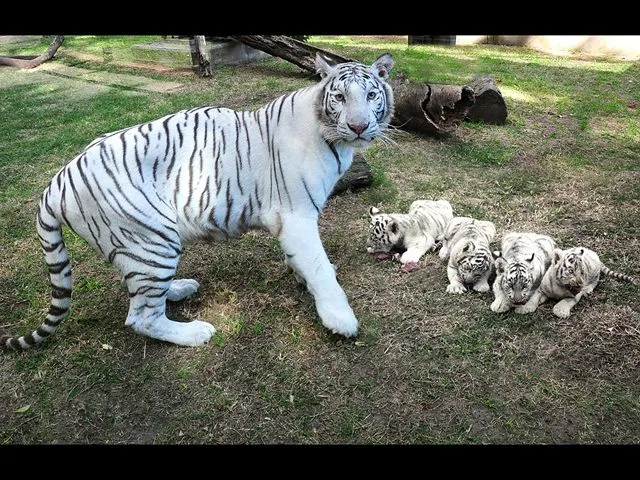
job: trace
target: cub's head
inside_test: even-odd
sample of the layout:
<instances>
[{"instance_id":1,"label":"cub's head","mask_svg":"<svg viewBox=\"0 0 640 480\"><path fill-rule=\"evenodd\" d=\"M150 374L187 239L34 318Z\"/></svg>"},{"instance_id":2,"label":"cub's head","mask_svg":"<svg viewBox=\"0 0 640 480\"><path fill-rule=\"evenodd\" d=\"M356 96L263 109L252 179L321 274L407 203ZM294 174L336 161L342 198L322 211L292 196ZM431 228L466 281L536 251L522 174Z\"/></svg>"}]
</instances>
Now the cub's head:
<instances>
[{"instance_id":1,"label":"cub's head","mask_svg":"<svg viewBox=\"0 0 640 480\"><path fill-rule=\"evenodd\" d=\"M394 101L392 89L389 83L389 73L395 64L390 54L380 56L370 67L356 62L348 62L330 66L319 52L316 56L316 68L323 81L323 88L317 103L317 115L320 122L323 137L330 143L342 142L357 148L366 146L377 137L381 135L388 126L393 114Z\"/></svg>"},{"instance_id":2,"label":"cub's head","mask_svg":"<svg viewBox=\"0 0 640 480\"><path fill-rule=\"evenodd\" d=\"M585 274L583 260L584 248L574 248L564 251L560 249L555 249L554 252L551 268L554 269L555 278L560 285L568 290L574 296L580 293L585 283Z\"/></svg>"},{"instance_id":3,"label":"cub's head","mask_svg":"<svg viewBox=\"0 0 640 480\"><path fill-rule=\"evenodd\" d=\"M493 259L492 252L485 246L470 240L466 242L463 248L459 251L454 259L460 279L462 283L470 285L474 284L493 267Z\"/></svg>"},{"instance_id":4,"label":"cub's head","mask_svg":"<svg viewBox=\"0 0 640 480\"><path fill-rule=\"evenodd\" d=\"M367 253L387 252L391 251L393 247L399 244L403 238L403 234L399 222L390 215L382 213L378 208L372 206L369 210L370 217L369 230L369 237L367 243Z\"/></svg>"},{"instance_id":5,"label":"cub's head","mask_svg":"<svg viewBox=\"0 0 640 480\"><path fill-rule=\"evenodd\" d=\"M534 282L533 268L535 268L533 261L535 253L531 253L530 256L526 257L522 260L514 259L507 259L503 257L501 252L494 252L493 254L497 277L495 280L500 282L500 287L513 305L524 305L529 299L531 295L537 286Z\"/></svg>"}]
</instances>

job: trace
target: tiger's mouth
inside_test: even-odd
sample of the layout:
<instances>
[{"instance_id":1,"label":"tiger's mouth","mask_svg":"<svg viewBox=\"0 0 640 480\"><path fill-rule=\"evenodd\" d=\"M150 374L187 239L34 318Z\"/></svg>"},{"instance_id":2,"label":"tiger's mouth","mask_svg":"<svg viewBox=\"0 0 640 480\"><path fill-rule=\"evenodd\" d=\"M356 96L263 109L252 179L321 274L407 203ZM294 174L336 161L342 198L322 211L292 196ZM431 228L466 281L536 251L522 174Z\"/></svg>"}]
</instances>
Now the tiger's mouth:
<instances>
[{"instance_id":1,"label":"tiger's mouth","mask_svg":"<svg viewBox=\"0 0 640 480\"><path fill-rule=\"evenodd\" d=\"M576 295L582 290L582 287L578 285L567 285L565 288L573 295L575 296Z\"/></svg>"}]
</instances>

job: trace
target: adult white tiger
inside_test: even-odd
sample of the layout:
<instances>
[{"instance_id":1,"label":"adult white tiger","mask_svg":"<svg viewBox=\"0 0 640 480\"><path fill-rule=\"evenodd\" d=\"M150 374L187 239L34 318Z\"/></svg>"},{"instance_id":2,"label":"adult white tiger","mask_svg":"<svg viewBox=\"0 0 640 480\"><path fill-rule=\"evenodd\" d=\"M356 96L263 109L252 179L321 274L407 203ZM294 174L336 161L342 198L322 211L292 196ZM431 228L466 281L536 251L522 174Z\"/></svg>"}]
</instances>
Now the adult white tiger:
<instances>
[{"instance_id":1,"label":"adult white tiger","mask_svg":"<svg viewBox=\"0 0 640 480\"><path fill-rule=\"evenodd\" d=\"M350 166L355 148L364 147L385 132L393 113L393 93L387 77L395 62L389 54L382 55L370 66L355 62L330 65L318 54L316 64L321 80L315 84L281 96L255 112L208 107L193 108L97 138L55 175L40 199L36 227L51 277L52 299L47 317L38 329L21 337L1 336L0 345L13 349L26 349L51 335L68 313L71 300L71 268L60 227L68 225L121 271L129 292L130 305L125 324L140 334L179 345L196 346L206 342L215 334L215 327L204 321L179 322L168 319L165 313L166 301L178 301L195 293L200 285L193 279L173 280L185 242L199 238L224 240L254 228L265 229L278 238L289 266L303 279L315 300L317 312L325 328L348 337L357 335L358 323L322 245L317 224L320 213L337 180Z\"/></svg>"},{"instance_id":2,"label":"adult white tiger","mask_svg":"<svg viewBox=\"0 0 640 480\"><path fill-rule=\"evenodd\" d=\"M583 296L591 294L599 282L601 273L619 280L632 283L637 285L638 281L629 275L613 271L603 264L596 252L585 247L579 246L564 250L556 249L550 267L546 272L539 289L539 305L550 299L560 300L553 306L553 314L561 318L566 318L570 316L571 310L580 300Z\"/></svg>"},{"instance_id":3,"label":"adult white tiger","mask_svg":"<svg viewBox=\"0 0 640 480\"><path fill-rule=\"evenodd\" d=\"M509 232L503 236L501 243L501 251L494 253L495 260L496 278L493 284L493 290L495 298L490 307L493 312L505 312L513 308L516 313L522 314L531 313L537 308L538 298L538 290L543 277L551 262L556 243L551 237L531 232Z\"/></svg>"},{"instance_id":4,"label":"adult white tiger","mask_svg":"<svg viewBox=\"0 0 640 480\"><path fill-rule=\"evenodd\" d=\"M493 270L493 258L490 245L496 235L496 229L494 223L486 220L479 220L469 217L458 216L452 219L448 224L444 233L443 243L438 256L443 260L448 260L447 267L447 275L450 283L445 290L449 293L467 293L467 286L478 292L488 292L490 288L488 280Z\"/></svg>"}]
</instances>

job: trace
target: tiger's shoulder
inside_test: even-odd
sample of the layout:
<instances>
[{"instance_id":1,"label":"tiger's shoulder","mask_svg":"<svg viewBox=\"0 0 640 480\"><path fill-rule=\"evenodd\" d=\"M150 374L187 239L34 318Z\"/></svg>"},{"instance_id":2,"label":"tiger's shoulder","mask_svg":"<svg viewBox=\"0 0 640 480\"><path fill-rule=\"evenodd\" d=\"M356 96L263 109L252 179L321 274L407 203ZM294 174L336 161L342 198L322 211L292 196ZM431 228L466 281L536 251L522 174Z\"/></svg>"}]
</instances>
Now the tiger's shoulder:
<instances>
[{"instance_id":1,"label":"tiger's shoulder","mask_svg":"<svg viewBox=\"0 0 640 480\"><path fill-rule=\"evenodd\" d=\"M480 243L488 245L494 240L496 233L496 228L493 222L486 220L479 220L471 217L463 216L456 216L450 220L445 230L444 238L453 246L459 243L471 240Z\"/></svg>"},{"instance_id":2,"label":"tiger's shoulder","mask_svg":"<svg viewBox=\"0 0 640 480\"><path fill-rule=\"evenodd\" d=\"M502 256L506 259L521 260L533 257L542 262L545 266L545 271L550 265L554 251L557 246L555 240L548 235L540 234L533 232L507 232L503 237L501 242Z\"/></svg>"}]
</instances>

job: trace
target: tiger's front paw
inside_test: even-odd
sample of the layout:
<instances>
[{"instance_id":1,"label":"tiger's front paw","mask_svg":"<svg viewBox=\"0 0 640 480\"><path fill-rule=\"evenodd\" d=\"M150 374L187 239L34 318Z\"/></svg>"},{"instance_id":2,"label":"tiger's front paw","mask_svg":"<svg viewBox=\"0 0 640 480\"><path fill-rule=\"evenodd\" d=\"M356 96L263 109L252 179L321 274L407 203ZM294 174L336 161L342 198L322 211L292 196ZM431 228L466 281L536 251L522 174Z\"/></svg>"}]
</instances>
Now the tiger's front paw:
<instances>
[{"instance_id":1,"label":"tiger's front paw","mask_svg":"<svg viewBox=\"0 0 640 480\"><path fill-rule=\"evenodd\" d=\"M447 293L461 294L467 292L467 290L464 286L464 285L452 283L448 285L446 289Z\"/></svg>"},{"instance_id":2,"label":"tiger's front paw","mask_svg":"<svg viewBox=\"0 0 640 480\"><path fill-rule=\"evenodd\" d=\"M489 291L491 289L490 288L489 284L485 282L486 283L480 283L476 284L473 286L473 290L480 293L484 293Z\"/></svg>"},{"instance_id":3,"label":"tiger's front paw","mask_svg":"<svg viewBox=\"0 0 640 480\"><path fill-rule=\"evenodd\" d=\"M525 304L526 305L519 306L515 308L514 309L515 313L522 314L528 314L533 312L537 309L537 305L533 305Z\"/></svg>"},{"instance_id":4,"label":"tiger's front paw","mask_svg":"<svg viewBox=\"0 0 640 480\"><path fill-rule=\"evenodd\" d=\"M316 302L317 310L323 325L333 333L339 334L348 338L356 335L358 331L358 322L349 304L340 306L333 302L326 301L324 302Z\"/></svg>"},{"instance_id":5,"label":"tiger's front paw","mask_svg":"<svg viewBox=\"0 0 640 480\"><path fill-rule=\"evenodd\" d=\"M503 302L499 299L495 299L492 303L490 307L492 311L498 313L502 313L507 311L510 309L509 305L505 302Z\"/></svg>"},{"instance_id":6,"label":"tiger's front paw","mask_svg":"<svg viewBox=\"0 0 640 480\"><path fill-rule=\"evenodd\" d=\"M567 318L569 317L571 313L570 308L566 307L566 305L563 305L559 303L554 306L552 311L554 315L560 318Z\"/></svg>"}]
</instances>

